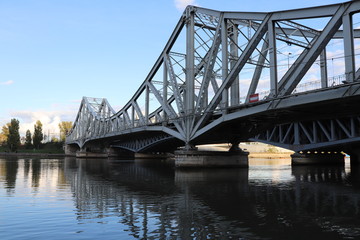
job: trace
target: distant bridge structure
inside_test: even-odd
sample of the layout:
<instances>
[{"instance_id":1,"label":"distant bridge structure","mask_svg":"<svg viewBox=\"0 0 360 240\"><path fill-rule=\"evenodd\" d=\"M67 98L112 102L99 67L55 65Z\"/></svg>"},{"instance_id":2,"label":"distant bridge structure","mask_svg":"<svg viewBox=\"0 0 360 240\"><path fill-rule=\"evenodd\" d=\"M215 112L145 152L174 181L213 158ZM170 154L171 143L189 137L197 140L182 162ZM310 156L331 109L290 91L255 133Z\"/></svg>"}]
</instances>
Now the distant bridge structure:
<instances>
[{"instance_id":1,"label":"distant bridge structure","mask_svg":"<svg viewBox=\"0 0 360 240\"><path fill-rule=\"evenodd\" d=\"M106 99L84 97L82 101L72 129L66 139L67 147L75 146L79 149L112 148L124 149L133 152L169 152L179 147L190 150L199 144L228 143L235 147L242 141L258 141L298 151L323 150L345 151L358 160L360 137L360 60L359 56L360 30L358 30L360 6L360 1L351 1L338 4L274 12L225 12L190 6L186 8L163 50L140 87L120 111L115 112Z\"/></svg>"}]
</instances>

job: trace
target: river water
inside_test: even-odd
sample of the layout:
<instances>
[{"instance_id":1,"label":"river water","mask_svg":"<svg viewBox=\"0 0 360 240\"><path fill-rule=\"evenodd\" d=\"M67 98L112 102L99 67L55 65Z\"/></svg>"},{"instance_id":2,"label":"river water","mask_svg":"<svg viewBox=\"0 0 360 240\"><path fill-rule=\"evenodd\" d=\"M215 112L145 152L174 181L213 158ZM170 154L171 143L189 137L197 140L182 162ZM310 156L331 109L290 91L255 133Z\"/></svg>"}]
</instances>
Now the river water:
<instances>
[{"instance_id":1,"label":"river water","mask_svg":"<svg viewBox=\"0 0 360 240\"><path fill-rule=\"evenodd\" d=\"M52 239L188 239L360 239L360 168L351 168L348 162L343 166L291 167L289 160L271 160L251 159L249 169L218 169L184 170L174 169L171 163L159 160L155 162L150 160L137 161L63 158L55 159L33 158L0 158L0 240L23 239Z\"/></svg>"}]
</instances>

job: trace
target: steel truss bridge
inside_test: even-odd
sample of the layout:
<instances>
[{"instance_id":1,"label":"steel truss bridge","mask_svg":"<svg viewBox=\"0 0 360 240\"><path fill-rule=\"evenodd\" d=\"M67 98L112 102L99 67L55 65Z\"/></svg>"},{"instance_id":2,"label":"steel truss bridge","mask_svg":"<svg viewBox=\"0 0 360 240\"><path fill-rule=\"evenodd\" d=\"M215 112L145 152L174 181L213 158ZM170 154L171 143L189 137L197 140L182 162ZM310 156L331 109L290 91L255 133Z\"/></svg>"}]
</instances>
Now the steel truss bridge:
<instances>
[{"instance_id":1,"label":"steel truss bridge","mask_svg":"<svg viewBox=\"0 0 360 240\"><path fill-rule=\"evenodd\" d=\"M167 43L146 78L130 100L120 111L115 112L106 99L84 97L72 129L66 139L66 145L76 145L82 149L91 146L98 146L120 148L136 152L159 151L170 151L184 145L188 149L200 144L221 143L229 143L235 145L242 141L257 141L271 144L294 150L332 149L347 150L355 149L360 140L360 60L358 50L360 33L355 22L360 10L360 1L352 1L339 4L283 11L262 13L256 12L222 12L189 5L182 15Z\"/></svg>"}]
</instances>

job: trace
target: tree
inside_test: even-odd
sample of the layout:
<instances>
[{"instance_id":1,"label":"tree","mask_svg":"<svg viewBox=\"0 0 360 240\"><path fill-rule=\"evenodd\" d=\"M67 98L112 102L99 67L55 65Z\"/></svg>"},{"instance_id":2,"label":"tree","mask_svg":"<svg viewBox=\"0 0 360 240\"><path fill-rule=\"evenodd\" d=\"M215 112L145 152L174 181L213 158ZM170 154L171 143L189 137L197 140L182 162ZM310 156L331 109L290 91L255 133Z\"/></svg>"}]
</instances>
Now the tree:
<instances>
[{"instance_id":1,"label":"tree","mask_svg":"<svg viewBox=\"0 0 360 240\"><path fill-rule=\"evenodd\" d=\"M42 125L41 121L38 120L34 126L34 132L33 137L32 141L33 139L33 144L35 148L39 149L41 144L42 139L43 141Z\"/></svg>"},{"instance_id":2,"label":"tree","mask_svg":"<svg viewBox=\"0 0 360 240\"><path fill-rule=\"evenodd\" d=\"M19 124L19 121L16 119L11 119L10 125L8 127L8 133L7 144L10 151L12 152L16 151L20 144Z\"/></svg>"},{"instance_id":3,"label":"tree","mask_svg":"<svg viewBox=\"0 0 360 240\"><path fill-rule=\"evenodd\" d=\"M28 130L26 131L25 140L25 145L27 149L31 148L32 144L32 138L30 130Z\"/></svg>"},{"instance_id":4,"label":"tree","mask_svg":"<svg viewBox=\"0 0 360 240\"><path fill-rule=\"evenodd\" d=\"M2 130L0 134L0 145L2 145L6 143L7 143L7 141L9 133L9 129L8 129L10 125L10 123L5 124L2 128Z\"/></svg>"},{"instance_id":5,"label":"tree","mask_svg":"<svg viewBox=\"0 0 360 240\"><path fill-rule=\"evenodd\" d=\"M72 122L70 121L63 121L59 124L60 132L60 140L61 142L65 142L66 135L68 134L72 127Z\"/></svg>"}]
</instances>

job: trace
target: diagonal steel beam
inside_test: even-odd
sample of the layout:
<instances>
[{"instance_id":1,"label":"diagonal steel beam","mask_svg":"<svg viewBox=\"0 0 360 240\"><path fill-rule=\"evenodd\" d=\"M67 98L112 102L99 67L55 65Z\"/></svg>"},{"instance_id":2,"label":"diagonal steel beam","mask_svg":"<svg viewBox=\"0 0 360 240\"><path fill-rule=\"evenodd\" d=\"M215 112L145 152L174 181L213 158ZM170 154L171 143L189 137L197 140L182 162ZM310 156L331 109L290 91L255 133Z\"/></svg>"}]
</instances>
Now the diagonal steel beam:
<instances>
[{"instance_id":1,"label":"diagonal steel beam","mask_svg":"<svg viewBox=\"0 0 360 240\"><path fill-rule=\"evenodd\" d=\"M260 54L258 60L258 64L255 69L253 77L248 90L247 96L245 102L248 103L249 103L250 95L254 94L257 88L258 84L263 68L264 62L265 64L266 57L268 50L269 45L268 40L268 35L266 34L264 42L261 50L262 54Z\"/></svg>"},{"instance_id":2,"label":"diagonal steel beam","mask_svg":"<svg viewBox=\"0 0 360 240\"><path fill-rule=\"evenodd\" d=\"M172 66L169 55L167 54L163 61L165 61L169 76L170 83L173 89L173 91L175 99L179 112L183 112L184 110L183 99L182 99L180 90L178 85L177 82L173 67Z\"/></svg>"},{"instance_id":3,"label":"diagonal steel beam","mask_svg":"<svg viewBox=\"0 0 360 240\"><path fill-rule=\"evenodd\" d=\"M138 116L140 121L141 121L142 124L146 124L145 118L137 102L135 102L137 101L133 102L133 106Z\"/></svg>"},{"instance_id":4,"label":"diagonal steel beam","mask_svg":"<svg viewBox=\"0 0 360 240\"><path fill-rule=\"evenodd\" d=\"M344 3L339 6L335 14L330 20L318 38L313 39L312 47L306 51L304 50L295 62L283 77L279 83L279 91L278 96L283 96L291 94L295 88L320 54L336 32L342 24L342 17L343 15L349 7L351 3Z\"/></svg>"},{"instance_id":5,"label":"diagonal steel beam","mask_svg":"<svg viewBox=\"0 0 360 240\"><path fill-rule=\"evenodd\" d=\"M164 102L162 97L158 90L155 87L152 83L153 82L147 82L147 86L148 85L150 90L161 104L162 108L167 114L169 116L172 118L176 118L177 116L177 115L174 109L169 105Z\"/></svg>"},{"instance_id":6,"label":"diagonal steel beam","mask_svg":"<svg viewBox=\"0 0 360 240\"><path fill-rule=\"evenodd\" d=\"M265 34L268 28L268 22L272 14L268 14L263 21L257 31L253 36L235 64L233 68L222 84L218 90L210 103L199 120L194 128L192 135L194 135L196 131L204 125L208 119L212 116L213 112L220 102L222 97L223 92L227 90L231 85L236 78L239 73L244 66L251 55Z\"/></svg>"},{"instance_id":7,"label":"diagonal steel beam","mask_svg":"<svg viewBox=\"0 0 360 240\"><path fill-rule=\"evenodd\" d=\"M150 91L154 94L157 99L161 104L163 109L167 114L169 116L173 119L177 119L177 115L174 109L169 105L164 103L163 99L158 91L151 82L146 83L149 87ZM179 122L175 121L174 120L174 124L176 128L182 136L184 138L185 138L185 134L183 125L184 125L183 121L181 121L181 126Z\"/></svg>"},{"instance_id":8,"label":"diagonal steel beam","mask_svg":"<svg viewBox=\"0 0 360 240\"><path fill-rule=\"evenodd\" d=\"M223 14L221 14L220 18L220 22L217 27L216 30L213 41L213 43L209 51L208 50L209 54L208 60L205 65L204 74L203 80L200 88L198 97L195 108L196 112L201 112L203 106L204 106L203 102L205 98L205 93L207 90L210 82L212 78L214 65L216 60L219 47L221 42L221 38L220 29L221 24L220 24L223 18Z\"/></svg>"}]
</instances>

